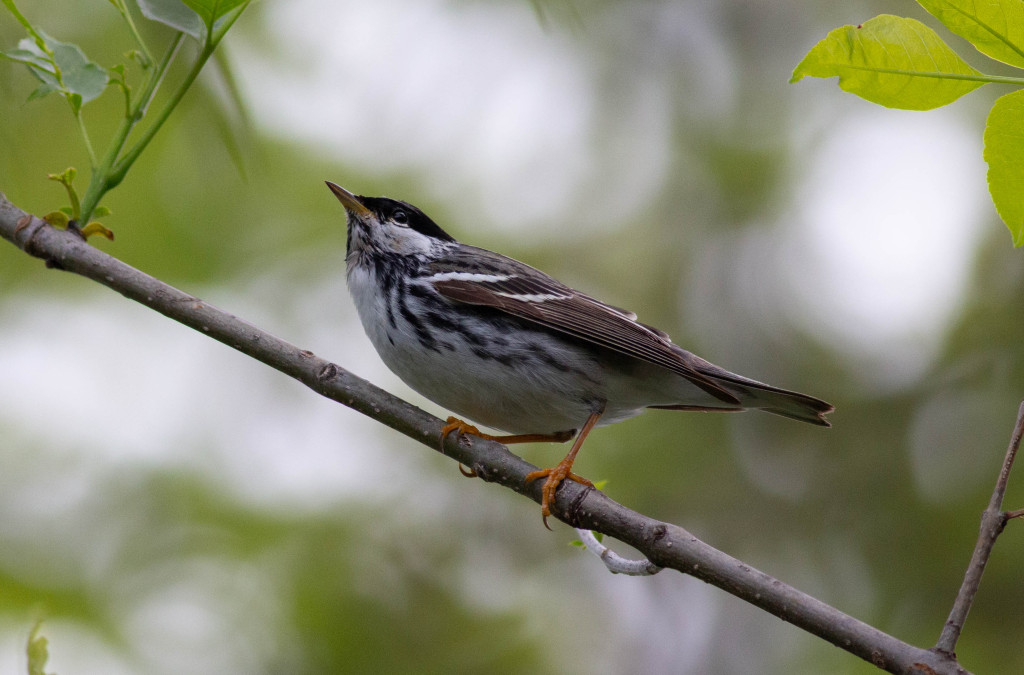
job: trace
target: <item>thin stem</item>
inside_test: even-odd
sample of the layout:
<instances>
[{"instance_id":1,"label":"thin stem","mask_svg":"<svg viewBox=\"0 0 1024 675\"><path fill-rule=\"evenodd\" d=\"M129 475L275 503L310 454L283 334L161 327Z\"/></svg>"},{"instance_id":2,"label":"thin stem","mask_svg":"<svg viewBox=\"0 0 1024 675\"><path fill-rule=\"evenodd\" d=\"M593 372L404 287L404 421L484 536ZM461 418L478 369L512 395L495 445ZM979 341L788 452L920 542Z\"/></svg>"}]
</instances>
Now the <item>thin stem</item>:
<instances>
[{"instance_id":1,"label":"thin stem","mask_svg":"<svg viewBox=\"0 0 1024 675\"><path fill-rule=\"evenodd\" d=\"M102 164L93 172L89 187L83 200L82 220L86 223L106 192L120 184L127 172L166 121L191 86L220 41L249 4L248 0L225 17L215 34L208 34L206 42L191 69L151 124L143 133L137 142L122 155L130 133L138 122L142 119L180 46L183 39L183 33L178 33L157 68L149 74L143 90L134 107L122 122L104 157ZM133 22L125 9L123 14L143 47Z\"/></svg>"},{"instance_id":2,"label":"thin stem","mask_svg":"<svg viewBox=\"0 0 1024 675\"><path fill-rule=\"evenodd\" d=\"M1010 471L1024 435L1024 401L1019 406L1017 418L1006 455L989 504L982 516L980 533L962 584L948 618L934 649L948 655L953 655L964 624L973 602L995 541L1005 526L1009 514L1001 511Z\"/></svg>"},{"instance_id":3,"label":"thin stem","mask_svg":"<svg viewBox=\"0 0 1024 675\"><path fill-rule=\"evenodd\" d=\"M234 14L227 17L215 33L208 33L207 40L192 68L152 123L139 140L116 162L107 178L107 189L113 188L121 182L129 169L169 117L193 83L224 36L248 5L248 1L234 10Z\"/></svg>"},{"instance_id":4,"label":"thin stem","mask_svg":"<svg viewBox=\"0 0 1024 675\"><path fill-rule=\"evenodd\" d=\"M217 27L216 32L208 37L208 43L212 51L219 43L224 36L250 4L250 0L244 0L246 1L220 18L221 25Z\"/></svg>"},{"instance_id":5,"label":"thin stem","mask_svg":"<svg viewBox=\"0 0 1024 675\"><path fill-rule=\"evenodd\" d=\"M151 66L153 62L152 56L146 44L136 26L128 8L122 0L117 0L117 8L127 23L131 34L138 45L145 60L143 67L147 68Z\"/></svg>"},{"instance_id":6,"label":"thin stem","mask_svg":"<svg viewBox=\"0 0 1024 675\"><path fill-rule=\"evenodd\" d=\"M106 192L114 186L109 183L110 172L127 141L129 134L144 115L166 73L174 59L183 41L184 34L179 32L172 41L156 68L150 71L134 106L126 111L126 115L112 139L100 164L92 173L90 183L82 201L82 220L87 223L93 212Z\"/></svg>"},{"instance_id":7,"label":"thin stem","mask_svg":"<svg viewBox=\"0 0 1024 675\"><path fill-rule=\"evenodd\" d=\"M97 159L80 110L75 112L75 117L81 134L89 156L91 170L95 172L98 164Z\"/></svg>"},{"instance_id":8,"label":"thin stem","mask_svg":"<svg viewBox=\"0 0 1024 675\"><path fill-rule=\"evenodd\" d=\"M52 58L52 52L46 44L46 42L22 13L18 9L12 0L2 0L3 3L20 24L24 27L42 51Z\"/></svg>"},{"instance_id":9,"label":"thin stem","mask_svg":"<svg viewBox=\"0 0 1024 675\"><path fill-rule=\"evenodd\" d=\"M183 43L185 33L179 32L171 42L163 58L146 82L142 90L134 108L131 112L132 124L139 122L145 114L177 53Z\"/></svg>"},{"instance_id":10,"label":"thin stem","mask_svg":"<svg viewBox=\"0 0 1024 675\"><path fill-rule=\"evenodd\" d=\"M143 133L139 140L115 163L107 177L107 189L111 189L120 183L129 169L169 117L181 100L196 78L215 49L215 45L208 45L200 53L192 68L150 125Z\"/></svg>"}]
</instances>

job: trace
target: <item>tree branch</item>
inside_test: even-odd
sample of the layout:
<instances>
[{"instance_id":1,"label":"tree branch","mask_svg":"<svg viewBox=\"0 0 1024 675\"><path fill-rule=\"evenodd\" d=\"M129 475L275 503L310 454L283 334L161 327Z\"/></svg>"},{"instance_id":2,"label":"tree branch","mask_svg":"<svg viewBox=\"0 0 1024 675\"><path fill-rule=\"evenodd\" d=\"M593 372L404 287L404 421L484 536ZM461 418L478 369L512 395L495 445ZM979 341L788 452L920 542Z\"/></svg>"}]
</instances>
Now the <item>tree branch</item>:
<instances>
[{"instance_id":1,"label":"tree branch","mask_svg":"<svg viewBox=\"0 0 1024 675\"><path fill-rule=\"evenodd\" d=\"M484 481L496 483L540 503L540 482L524 483L525 475L537 468L507 450L503 445L469 436L441 438L442 421L307 350L300 349L194 297L161 282L92 247L72 231L58 230L20 210L0 194L0 235L29 254L46 260L48 265L90 278L164 315L205 334L305 384L318 393L362 413L471 468ZM965 674L951 653L909 645L757 570L703 542L680 527L644 516L620 505L594 489L567 480L557 494L552 513L571 526L601 532L633 546L658 567L671 568L710 583L891 673Z\"/></svg>"},{"instance_id":2,"label":"tree branch","mask_svg":"<svg viewBox=\"0 0 1024 675\"><path fill-rule=\"evenodd\" d=\"M1007 513L1002 511L1002 503L1011 469L1020 446L1024 429L1024 401L1019 406L1016 422L1002 467L999 474L989 505L982 515L979 537L966 572L965 577L935 649L950 656L955 659L955 647L979 587L983 573L996 540L1003 530L1010 517L1016 517L1018 512Z\"/></svg>"}]
</instances>

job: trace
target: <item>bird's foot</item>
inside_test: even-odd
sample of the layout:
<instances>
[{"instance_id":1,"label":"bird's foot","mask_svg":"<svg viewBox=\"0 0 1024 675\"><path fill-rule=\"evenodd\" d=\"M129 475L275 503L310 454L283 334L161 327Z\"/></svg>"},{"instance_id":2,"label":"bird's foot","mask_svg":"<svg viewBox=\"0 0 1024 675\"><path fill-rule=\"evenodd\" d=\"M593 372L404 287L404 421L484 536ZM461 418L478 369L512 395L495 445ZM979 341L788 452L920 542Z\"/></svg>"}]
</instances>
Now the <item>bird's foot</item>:
<instances>
[{"instance_id":1,"label":"bird's foot","mask_svg":"<svg viewBox=\"0 0 1024 675\"><path fill-rule=\"evenodd\" d=\"M571 472L573 461L568 456L554 467L531 472L525 478L525 483L530 483L540 478L546 478L542 488L542 517L545 527L550 530L547 519L551 514L550 505L554 500L556 491L560 484L567 479L571 480L587 487L594 487L593 483L587 479Z\"/></svg>"},{"instance_id":2,"label":"bird's foot","mask_svg":"<svg viewBox=\"0 0 1024 675\"><path fill-rule=\"evenodd\" d=\"M483 438L488 438L488 435L480 432L478 428L454 416L447 417L446 423L441 430L441 446L442 452L446 438L454 431L456 434L457 438L465 434L471 434Z\"/></svg>"},{"instance_id":3,"label":"bird's foot","mask_svg":"<svg viewBox=\"0 0 1024 675\"><path fill-rule=\"evenodd\" d=\"M452 431L456 432L457 437L467 433L475 435L479 437L487 438L488 434L483 434L477 427L473 426L458 418L450 415L441 430L441 447L442 453L445 440ZM474 478L479 475L474 469L465 467L459 462L459 470L462 475L469 478Z\"/></svg>"}]
</instances>

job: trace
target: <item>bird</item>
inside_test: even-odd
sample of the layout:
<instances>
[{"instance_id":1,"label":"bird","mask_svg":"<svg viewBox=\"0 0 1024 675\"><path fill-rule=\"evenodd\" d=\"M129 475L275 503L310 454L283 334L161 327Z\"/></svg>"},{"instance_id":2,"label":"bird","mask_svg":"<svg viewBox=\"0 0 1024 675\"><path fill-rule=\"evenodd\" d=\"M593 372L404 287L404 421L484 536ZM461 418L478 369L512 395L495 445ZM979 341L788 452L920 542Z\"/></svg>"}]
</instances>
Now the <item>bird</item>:
<instances>
[{"instance_id":1,"label":"bird","mask_svg":"<svg viewBox=\"0 0 1024 675\"><path fill-rule=\"evenodd\" d=\"M452 431L506 443L575 440L565 458L554 467L531 472L525 478L527 484L543 478L540 506L545 527L559 486L566 478L593 488L592 482L570 471L579 451L592 429L629 419L649 409L692 411L738 411L756 409L824 427L832 426L826 418L834 406L811 396L772 386L725 370L675 345L667 333L638 321L637 315L589 296L518 260L457 241L419 208L397 199L356 195L330 181L324 181L347 212L346 279L361 324L384 364L415 391L453 413L442 429L442 442ZM508 433L494 436L480 431L473 423Z\"/></svg>"}]
</instances>

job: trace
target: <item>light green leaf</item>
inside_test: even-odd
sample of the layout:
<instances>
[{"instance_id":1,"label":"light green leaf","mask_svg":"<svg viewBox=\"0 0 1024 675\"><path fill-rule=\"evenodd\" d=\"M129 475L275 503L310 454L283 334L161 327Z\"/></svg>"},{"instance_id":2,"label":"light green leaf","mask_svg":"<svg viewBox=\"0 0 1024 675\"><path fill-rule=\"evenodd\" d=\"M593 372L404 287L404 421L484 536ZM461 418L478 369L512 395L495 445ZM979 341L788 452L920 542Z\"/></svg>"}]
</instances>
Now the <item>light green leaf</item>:
<instances>
[{"instance_id":1,"label":"light green leaf","mask_svg":"<svg viewBox=\"0 0 1024 675\"><path fill-rule=\"evenodd\" d=\"M7 57L25 64L38 77L44 81L46 75L54 76L52 81L56 83L54 63L49 55L38 46L33 38L23 38L18 44L16 49L4 53ZM46 46L45 40L42 45Z\"/></svg>"},{"instance_id":2,"label":"light green leaf","mask_svg":"<svg viewBox=\"0 0 1024 675\"><path fill-rule=\"evenodd\" d=\"M43 82L34 90L30 94L26 100L31 101L42 98L52 93L60 91L59 87L53 85L45 82Z\"/></svg>"},{"instance_id":3,"label":"light green leaf","mask_svg":"<svg viewBox=\"0 0 1024 675\"><path fill-rule=\"evenodd\" d=\"M1021 160L1024 155L1024 90L1019 90L998 98L989 114L984 134L984 158L988 165L988 179L989 189L998 213L1011 232L1015 246L1024 246L1024 164Z\"/></svg>"},{"instance_id":4,"label":"light green leaf","mask_svg":"<svg viewBox=\"0 0 1024 675\"><path fill-rule=\"evenodd\" d=\"M71 95L81 96L81 104L87 103L100 95L104 90L109 80L107 71L97 64L88 60L83 51L76 45L59 41L40 31L53 55L53 59L60 71L64 86Z\"/></svg>"},{"instance_id":5,"label":"light green leaf","mask_svg":"<svg viewBox=\"0 0 1024 675\"><path fill-rule=\"evenodd\" d=\"M19 42L19 47L11 50L0 50L0 55L8 59L24 64L28 66L43 69L53 73L53 67L40 50L22 48ZM21 41L26 42L35 49L35 44L27 38Z\"/></svg>"},{"instance_id":6,"label":"light green leaf","mask_svg":"<svg viewBox=\"0 0 1024 675\"><path fill-rule=\"evenodd\" d=\"M108 82L108 72L87 58L80 48L76 45L59 41L40 31L38 33L49 53L44 52L31 37L19 41L18 49L3 53L4 55L27 65L30 71L43 84L30 95L29 101L54 92L63 92L75 110L79 110L81 105L94 99L102 93Z\"/></svg>"},{"instance_id":7,"label":"light green leaf","mask_svg":"<svg viewBox=\"0 0 1024 675\"><path fill-rule=\"evenodd\" d=\"M150 19L164 24L189 35L200 42L206 42L207 30L203 20L181 0L138 0L139 7L143 15Z\"/></svg>"},{"instance_id":8,"label":"light green leaf","mask_svg":"<svg viewBox=\"0 0 1024 675\"><path fill-rule=\"evenodd\" d=\"M1024 2L1017 0L978 1L974 0L918 0L919 4L938 19L954 33L966 39L982 53L996 60L1024 68Z\"/></svg>"},{"instance_id":9,"label":"light green leaf","mask_svg":"<svg viewBox=\"0 0 1024 675\"><path fill-rule=\"evenodd\" d=\"M839 76L839 88L886 107L916 110L928 110L948 104L985 83L975 78L981 74L969 66L932 30L918 21L889 15L880 15L859 26L845 26L832 31L812 49L794 71L790 82L797 82L805 76L824 77Z\"/></svg>"}]
</instances>

